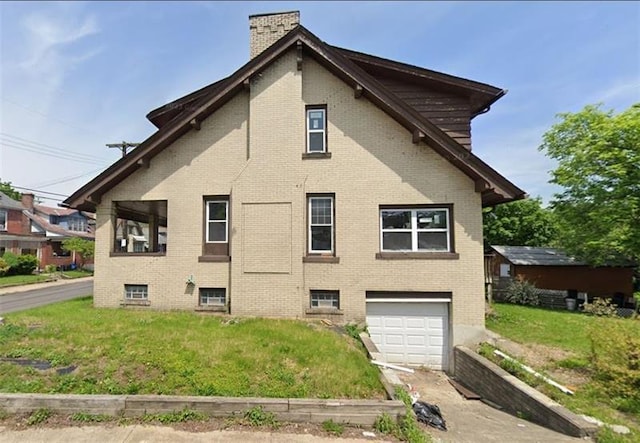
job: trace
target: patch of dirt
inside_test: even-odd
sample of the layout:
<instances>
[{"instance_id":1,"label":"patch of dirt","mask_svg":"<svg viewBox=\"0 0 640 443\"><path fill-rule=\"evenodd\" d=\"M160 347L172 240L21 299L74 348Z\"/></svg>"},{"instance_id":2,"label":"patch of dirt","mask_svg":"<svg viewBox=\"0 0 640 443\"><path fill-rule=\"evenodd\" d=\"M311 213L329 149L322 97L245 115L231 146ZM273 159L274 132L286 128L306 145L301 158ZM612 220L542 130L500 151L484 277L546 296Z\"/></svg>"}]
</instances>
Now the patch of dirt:
<instances>
[{"instance_id":1,"label":"patch of dirt","mask_svg":"<svg viewBox=\"0 0 640 443\"><path fill-rule=\"evenodd\" d=\"M388 435L382 435L367 426L357 426L345 425L342 434L336 435L324 430L322 424L308 423L278 423L277 427L265 426L261 427L249 425L240 418L212 418L202 421L190 421L166 424L155 421L144 421L140 418L114 418L108 421L100 422L87 422L72 420L71 415L53 414L43 422L36 425L27 425L30 414L14 414L0 418L0 426L10 430L20 431L30 428L55 428L99 426L107 428L130 425L165 426L185 432L198 433L220 430L241 431L267 431L272 433L307 434L324 437L345 438L364 438L363 431L375 432L376 438L367 437L368 440L399 442L395 437Z\"/></svg>"},{"instance_id":2,"label":"patch of dirt","mask_svg":"<svg viewBox=\"0 0 640 443\"><path fill-rule=\"evenodd\" d=\"M557 362L577 356L572 352L546 345L530 343L528 344L520 344L501 337L492 340L492 344L500 349L504 352L536 370L542 371L549 375L553 380L574 390L590 381L590 377L584 370L578 369L569 369L557 367Z\"/></svg>"}]
</instances>

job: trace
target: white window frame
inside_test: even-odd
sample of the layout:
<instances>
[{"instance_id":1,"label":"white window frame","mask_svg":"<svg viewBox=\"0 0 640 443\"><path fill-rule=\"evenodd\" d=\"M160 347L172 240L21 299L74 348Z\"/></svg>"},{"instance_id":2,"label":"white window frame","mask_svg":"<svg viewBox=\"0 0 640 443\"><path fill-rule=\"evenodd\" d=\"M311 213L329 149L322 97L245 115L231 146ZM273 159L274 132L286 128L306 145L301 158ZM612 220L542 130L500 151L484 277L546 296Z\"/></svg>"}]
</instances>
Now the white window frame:
<instances>
[{"instance_id":1,"label":"white window frame","mask_svg":"<svg viewBox=\"0 0 640 443\"><path fill-rule=\"evenodd\" d=\"M199 306L226 306L226 288L200 288L199 293ZM222 293L216 293L209 295L203 294L203 291L222 291ZM207 301L203 303L203 298ZM218 300L216 301L210 301L212 300Z\"/></svg>"},{"instance_id":2,"label":"white window frame","mask_svg":"<svg viewBox=\"0 0 640 443\"><path fill-rule=\"evenodd\" d=\"M326 117L327 115L326 108L322 107L311 107L306 110L307 146L307 153L327 153L327 141L326 132L327 122ZM312 129L310 126L310 112L322 112L323 116L323 127L320 129ZM311 150L311 140L310 133L322 133L323 135L322 150Z\"/></svg>"},{"instance_id":3,"label":"white window frame","mask_svg":"<svg viewBox=\"0 0 640 443\"><path fill-rule=\"evenodd\" d=\"M8 212L5 210L0 210L0 216L3 215L4 217L4 223L0 224L0 231L7 231L8 220Z\"/></svg>"},{"instance_id":4,"label":"white window frame","mask_svg":"<svg viewBox=\"0 0 640 443\"><path fill-rule=\"evenodd\" d=\"M206 200L206 220L205 218L206 226L206 243L228 243L229 219L229 200ZM224 241L213 241L209 239L209 223L223 223L223 220L210 220L209 216L210 214L210 204L219 204L224 202L225 206L225 221L224 219L225 227L225 237Z\"/></svg>"},{"instance_id":5,"label":"white window frame","mask_svg":"<svg viewBox=\"0 0 640 443\"><path fill-rule=\"evenodd\" d=\"M340 291L336 290L310 290L310 309L331 309L340 310ZM333 300L335 300L335 304L334 306ZM314 307L314 300L316 304Z\"/></svg>"},{"instance_id":6,"label":"white window frame","mask_svg":"<svg viewBox=\"0 0 640 443\"><path fill-rule=\"evenodd\" d=\"M325 196L316 195L308 197L308 247L309 253L316 254L333 254L335 249L334 244L335 241L334 236L335 227L334 212L334 197L329 195ZM314 250L312 247L312 226L330 226L331 230L331 250ZM331 203L331 224L314 224L312 221L312 202L315 200L326 200L328 199Z\"/></svg>"},{"instance_id":7,"label":"white window frame","mask_svg":"<svg viewBox=\"0 0 640 443\"><path fill-rule=\"evenodd\" d=\"M451 252L451 241L450 210L446 207L428 207L406 208L393 208L388 207L379 209L380 237L380 243L381 251L386 252ZM423 232L446 232L447 246L446 250L436 249L418 249L418 233ZM384 229L382 213L387 211L411 212L411 228L399 229ZM422 211L445 211L446 217L446 228L418 228L417 213ZM411 232L411 249L384 249L383 233L401 233L403 232Z\"/></svg>"},{"instance_id":8,"label":"white window frame","mask_svg":"<svg viewBox=\"0 0 640 443\"><path fill-rule=\"evenodd\" d=\"M125 294L125 300L148 300L148 285L134 284L125 284L124 292Z\"/></svg>"}]
</instances>

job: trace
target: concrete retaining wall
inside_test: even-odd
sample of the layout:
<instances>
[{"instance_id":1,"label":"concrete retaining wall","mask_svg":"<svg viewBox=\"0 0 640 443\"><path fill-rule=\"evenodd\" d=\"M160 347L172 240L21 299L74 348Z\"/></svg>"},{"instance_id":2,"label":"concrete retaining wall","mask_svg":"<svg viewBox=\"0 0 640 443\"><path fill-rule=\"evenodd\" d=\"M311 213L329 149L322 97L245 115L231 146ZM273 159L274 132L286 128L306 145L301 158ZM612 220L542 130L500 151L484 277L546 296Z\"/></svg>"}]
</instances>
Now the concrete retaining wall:
<instances>
[{"instance_id":1,"label":"concrete retaining wall","mask_svg":"<svg viewBox=\"0 0 640 443\"><path fill-rule=\"evenodd\" d=\"M578 416L518 379L483 357L465 347L459 346L454 349L455 378L461 383L483 397L503 407L506 412L526 419L551 429L571 436L582 437L594 434L597 430L596 426L587 422Z\"/></svg>"},{"instance_id":2,"label":"concrete retaining wall","mask_svg":"<svg viewBox=\"0 0 640 443\"><path fill-rule=\"evenodd\" d=\"M405 407L401 401L393 400L305 399L240 398L230 397L206 397L139 395L112 396L108 395L55 395L33 394L1 394L0 399L0 410L10 413L29 413L41 408L47 408L56 413L71 414L78 412L94 414L122 415L131 417L155 413L165 413L187 409L201 412L213 417L243 416L246 411L255 407L262 407L264 411L273 413L279 421L321 423L330 419L337 422L371 426L379 416L386 413L397 420L405 415Z\"/></svg>"}]
</instances>

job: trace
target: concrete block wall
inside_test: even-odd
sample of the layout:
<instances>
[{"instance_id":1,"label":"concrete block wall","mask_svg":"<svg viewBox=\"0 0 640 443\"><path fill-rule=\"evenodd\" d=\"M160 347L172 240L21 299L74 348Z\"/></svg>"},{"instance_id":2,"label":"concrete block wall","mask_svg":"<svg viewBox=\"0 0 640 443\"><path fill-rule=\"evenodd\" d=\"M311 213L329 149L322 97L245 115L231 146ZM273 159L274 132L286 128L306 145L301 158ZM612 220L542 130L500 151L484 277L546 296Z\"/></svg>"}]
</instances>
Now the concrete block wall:
<instances>
[{"instance_id":1,"label":"concrete block wall","mask_svg":"<svg viewBox=\"0 0 640 443\"><path fill-rule=\"evenodd\" d=\"M513 415L519 416L561 433L572 436L581 437L594 434L597 428L583 419L502 369L488 360L467 348L459 345L454 350L454 371L456 379L461 383L479 395L503 407L505 411Z\"/></svg>"}]
</instances>

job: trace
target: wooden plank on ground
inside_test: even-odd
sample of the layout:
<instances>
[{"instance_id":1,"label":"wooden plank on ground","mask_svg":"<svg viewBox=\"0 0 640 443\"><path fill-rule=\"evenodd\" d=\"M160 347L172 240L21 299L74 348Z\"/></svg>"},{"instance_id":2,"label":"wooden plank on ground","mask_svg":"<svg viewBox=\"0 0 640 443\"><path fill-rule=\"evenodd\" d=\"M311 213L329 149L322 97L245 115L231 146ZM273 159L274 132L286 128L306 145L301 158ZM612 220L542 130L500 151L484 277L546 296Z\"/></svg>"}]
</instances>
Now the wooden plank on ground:
<instances>
[{"instance_id":1,"label":"wooden plank on ground","mask_svg":"<svg viewBox=\"0 0 640 443\"><path fill-rule=\"evenodd\" d=\"M456 381L450 378L449 377L449 381L452 386L462 395L463 395L465 399L470 400L477 400L481 399L481 396L480 396L474 392L467 388L462 385Z\"/></svg>"}]
</instances>

